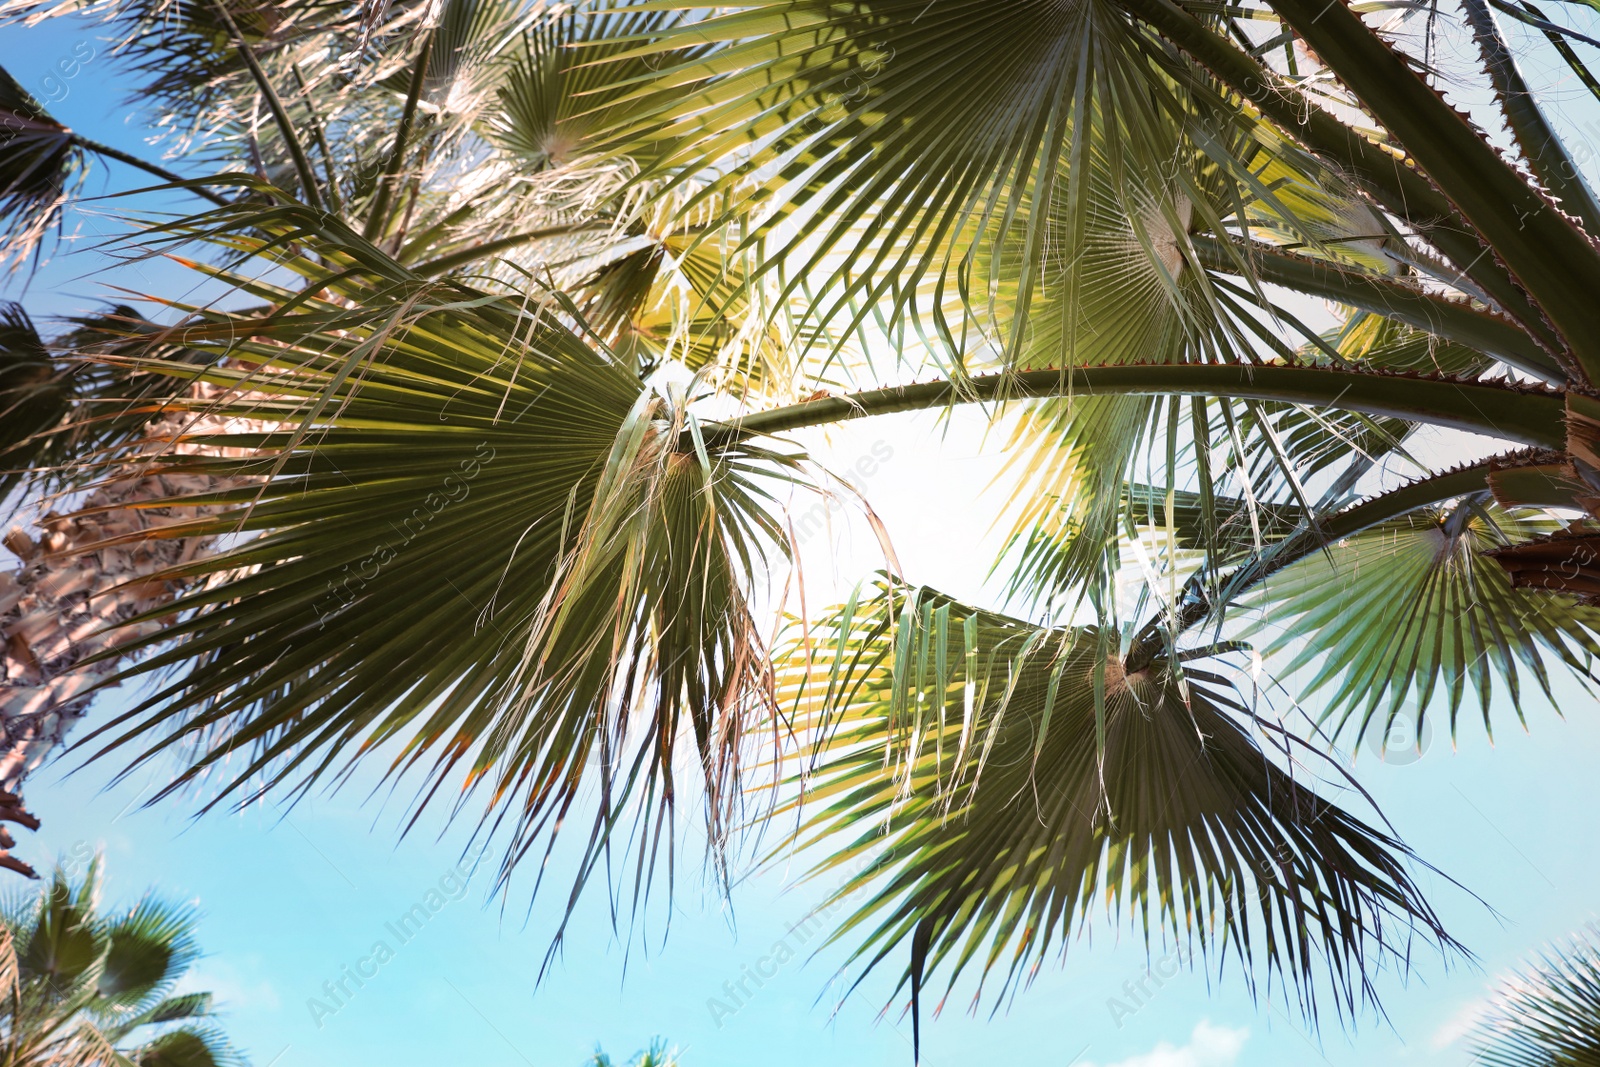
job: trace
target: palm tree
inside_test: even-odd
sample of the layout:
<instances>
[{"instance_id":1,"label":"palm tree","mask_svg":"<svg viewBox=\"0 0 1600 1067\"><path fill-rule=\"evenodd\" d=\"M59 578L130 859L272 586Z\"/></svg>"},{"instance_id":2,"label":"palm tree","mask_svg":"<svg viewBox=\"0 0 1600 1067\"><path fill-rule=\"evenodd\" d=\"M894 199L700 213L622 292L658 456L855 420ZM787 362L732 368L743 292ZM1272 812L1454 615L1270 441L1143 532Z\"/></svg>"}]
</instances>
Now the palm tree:
<instances>
[{"instance_id":1,"label":"palm tree","mask_svg":"<svg viewBox=\"0 0 1600 1067\"><path fill-rule=\"evenodd\" d=\"M44 889L13 900L0 918L0 1061L10 1067L216 1067L240 1062L213 1025L210 993L176 993L173 988L197 958L193 911L147 897L125 912L102 914L98 905L99 860L92 861L82 881L73 883L59 867Z\"/></svg>"},{"instance_id":2,"label":"palm tree","mask_svg":"<svg viewBox=\"0 0 1600 1067\"><path fill-rule=\"evenodd\" d=\"M1550 696L1558 674L1589 684L1600 643L1600 208L1497 20L1516 18L1600 95L1577 49L1594 43L1528 6L1461 0L1460 23L1295 0L1227 8L1162 0L759 0L723 7L473 0L185 5L119 0L104 7L182 152L225 173L186 184L223 204L142 230L146 250L179 249L239 300L176 303L50 356L173 384L158 410L252 430L183 433L172 450L125 442L82 457L78 469L209 480L140 506L187 508L189 520L98 542L211 544L159 572L176 597L119 622L115 681L156 678L147 696L91 733L92 754L180 752L178 788L204 778L214 805L311 788L394 744L386 774L419 776L419 812L447 785L482 796L481 829L504 842L503 883L530 852L546 855L589 781L601 784L577 885L626 839L642 884L673 852L670 814L685 789L701 796L714 858L739 844L736 828L803 804L796 842L847 875L837 894L860 973L894 958L915 1015L927 981L998 975L1002 997L1110 901L1147 933L1236 959L1246 982L1292 985L1308 1015L1329 995L1342 1018L1376 995L1374 970L1410 960L1413 937L1458 951L1412 877L1416 856L1374 817L1330 800L1329 745L1387 731L1409 706L1447 718ZM794 544L781 499L827 481L788 435L866 417L963 407L991 421L1009 495L1003 602L968 605L890 570L824 613L801 607L775 650L764 608ZM15 225L28 235L93 148L57 133L45 182L36 137L4 150ZM1462 462L1442 462L1417 447L1437 427L1476 435ZM1464 84L1492 92L1498 111L1465 116L1440 94ZM8 0L0 15L46 18L72 2ZM1436 36L1470 37L1482 62L1462 65ZM1332 326L1302 314L1309 296L1336 309Z\"/></svg>"},{"instance_id":3,"label":"palm tree","mask_svg":"<svg viewBox=\"0 0 1600 1067\"><path fill-rule=\"evenodd\" d=\"M1600 1063L1600 947L1600 935L1591 927L1543 954L1539 962L1503 981L1491 1004L1476 1027L1475 1061L1489 1067L1590 1067Z\"/></svg>"},{"instance_id":4,"label":"palm tree","mask_svg":"<svg viewBox=\"0 0 1600 1067\"><path fill-rule=\"evenodd\" d=\"M675 1051L669 1051L664 1040L658 1038L646 1049L635 1054L625 1067L679 1067L679 1061ZM598 1049L586 1067L613 1067L613 1060L602 1051Z\"/></svg>"},{"instance_id":5,"label":"palm tree","mask_svg":"<svg viewBox=\"0 0 1600 1067\"><path fill-rule=\"evenodd\" d=\"M162 578L160 573L206 549L207 539L129 540L129 536L159 526L180 526L201 513L195 506L150 506L180 490L216 490L232 484L205 479L175 482L148 471L141 457L168 451L183 433L205 428L206 423L163 413L166 379L53 358L24 310L0 302L0 359L6 384L0 391L9 414L4 451L12 463L34 472L26 478L39 503L35 534L14 526L3 541L23 565L0 584L0 622L7 635L6 670L0 690L0 817L37 830L38 822L20 802L21 784L88 710L91 690L115 676L127 630L107 630L105 622L133 619L172 603L186 586ZM124 461L97 484L71 496L74 505L58 511L47 506L55 494L75 489L71 458L110 448L123 449ZM75 345L103 339L110 321L137 322L134 310L117 306L108 315L79 320L67 340ZM35 878L33 867L7 852L16 842L0 827L0 865ZM7 494L25 479L19 472L0 483ZM146 619L133 628L154 633L160 624ZM204 387L190 386L190 392L204 396ZM124 546L104 544L120 536ZM212 419L211 430L227 428Z\"/></svg>"}]
</instances>

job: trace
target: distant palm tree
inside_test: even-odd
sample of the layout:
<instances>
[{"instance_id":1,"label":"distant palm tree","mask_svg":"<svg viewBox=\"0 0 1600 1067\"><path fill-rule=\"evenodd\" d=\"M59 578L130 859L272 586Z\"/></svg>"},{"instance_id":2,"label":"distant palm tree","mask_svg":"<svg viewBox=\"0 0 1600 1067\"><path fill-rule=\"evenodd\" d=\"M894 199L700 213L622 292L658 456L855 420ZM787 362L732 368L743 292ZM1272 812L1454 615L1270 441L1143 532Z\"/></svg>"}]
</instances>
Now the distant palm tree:
<instances>
[{"instance_id":1,"label":"distant palm tree","mask_svg":"<svg viewBox=\"0 0 1600 1067\"><path fill-rule=\"evenodd\" d=\"M209 992L174 993L175 985L197 958L192 910L147 897L129 910L106 914L98 907L99 869L95 860L81 881L75 883L59 868L44 890L14 900L0 912L0 1067L222 1067L242 1062L210 1022L213 1016Z\"/></svg>"},{"instance_id":2,"label":"distant palm tree","mask_svg":"<svg viewBox=\"0 0 1600 1067\"><path fill-rule=\"evenodd\" d=\"M668 1051L664 1039L656 1038L648 1048L636 1053L633 1058L625 1064L618 1065L607 1055L598 1049L585 1067L679 1067L676 1050Z\"/></svg>"}]
</instances>

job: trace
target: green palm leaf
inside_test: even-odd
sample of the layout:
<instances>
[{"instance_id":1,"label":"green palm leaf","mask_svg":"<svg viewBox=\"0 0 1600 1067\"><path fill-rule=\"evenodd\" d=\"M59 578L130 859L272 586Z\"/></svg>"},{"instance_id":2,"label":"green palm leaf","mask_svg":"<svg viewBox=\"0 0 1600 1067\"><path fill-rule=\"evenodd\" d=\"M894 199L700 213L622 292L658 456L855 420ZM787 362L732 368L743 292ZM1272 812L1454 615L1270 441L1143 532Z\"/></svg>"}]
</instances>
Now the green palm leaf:
<instances>
[{"instance_id":1,"label":"green palm leaf","mask_svg":"<svg viewBox=\"0 0 1600 1067\"><path fill-rule=\"evenodd\" d=\"M180 1029L163 1034L152 1041L132 1051L131 1058L138 1067L226 1067L243 1062L212 1035L203 1031Z\"/></svg>"},{"instance_id":2,"label":"green palm leaf","mask_svg":"<svg viewBox=\"0 0 1600 1067\"><path fill-rule=\"evenodd\" d=\"M1594 682L1595 657L1600 654L1600 610L1553 592L1512 588L1506 572L1483 552L1559 530L1559 523L1530 512L1508 512L1491 504L1483 492L1447 508L1427 509L1337 542L1268 578L1248 602L1261 615L1251 623L1251 633L1265 639L1268 656L1281 656L1281 679L1311 667L1315 673L1293 686L1300 700L1316 697L1319 719L1332 724L1334 734L1353 728L1357 743L1370 728L1386 733L1409 699L1424 718L1436 694L1443 696L1453 737L1469 686L1492 737L1490 710L1498 691L1524 722L1524 671L1552 704L1551 667L1559 665L1581 681Z\"/></svg>"},{"instance_id":3,"label":"green palm leaf","mask_svg":"<svg viewBox=\"0 0 1600 1067\"><path fill-rule=\"evenodd\" d=\"M1485 1017L1478 1023L1475 1035L1475 1061L1490 1067L1595 1067L1600 1064L1600 936L1592 926L1542 954L1540 961L1502 983Z\"/></svg>"},{"instance_id":4,"label":"green palm leaf","mask_svg":"<svg viewBox=\"0 0 1600 1067\"><path fill-rule=\"evenodd\" d=\"M860 322L867 307L887 298L896 309L905 308L923 278L947 277L953 291L961 259L983 238L1017 232L1026 251L1014 297L1018 337L1036 286L1030 272L1046 244L1042 227L1019 221L1027 206L1050 203L1074 152L1086 147L1091 123L1081 117L1113 95L1127 110L1123 132L1133 148L1153 156L1168 132L1151 117L1160 110L1132 88L1149 76L1141 39L1113 9L1097 2L1064 8L1029 3L927 5L897 0L848 7L800 0L774 0L688 22L625 55L670 59L616 127L613 139L621 147L666 142L655 171L686 179L728 159L733 181L755 176L764 187L762 229L806 219L806 245L788 239L768 253L788 257L790 287L822 270L831 281L814 317L823 323L842 313ZM708 54L670 62L676 48L717 43ZM973 92L976 71L983 71L983 91Z\"/></svg>"},{"instance_id":5,"label":"green palm leaf","mask_svg":"<svg viewBox=\"0 0 1600 1067\"><path fill-rule=\"evenodd\" d=\"M200 992L164 997L143 1008L136 1014L120 1022L108 1031L116 1041L143 1026L155 1024L207 1019L213 1016L213 997L211 993Z\"/></svg>"},{"instance_id":6,"label":"green palm leaf","mask_svg":"<svg viewBox=\"0 0 1600 1067\"><path fill-rule=\"evenodd\" d=\"M212 497L181 498L208 511L172 536L244 536L234 548L177 568L173 577L219 579L178 602L184 620L144 646L155 654L126 673L163 672L171 681L100 733L113 745L139 743L148 755L186 738L199 746L186 780L215 772L221 797L288 784L301 790L383 747L393 774L414 768L426 776L417 811L447 785L484 789L483 826L508 830L503 876L562 821L591 773L604 785L581 881L605 849L612 824L635 803L671 805L680 792L673 761L680 735L692 736L712 840L720 843L739 804L739 768L750 725L772 713L766 657L746 596L786 541L763 482L789 461L746 443L705 448L680 392L656 393L604 351L591 347L549 306L416 278L349 231L310 212L283 211L278 222L300 236L319 228L321 261L285 260L312 280L299 294L239 280L276 310L242 316L202 310L181 335L196 350L226 357L204 373L226 393L190 407L267 428L184 442L189 454L163 457L155 468L178 475L199 470L238 479L243 488ZM149 358L139 368L185 376L193 368ZM234 239L248 253L267 245Z\"/></svg>"},{"instance_id":7,"label":"green palm leaf","mask_svg":"<svg viewBox=\"0 0 1600 1067\"><path fill-rule=\"evenodd\" d=\"M921 983L942 971L948 991L968 969L1002 979L1001 995L1029 977L1053 948L1063 949L1099 905L1130 920L1147 940L1238 962L1248 981L1286 982L1309 1013L1324 982L1342 1014L1373 993L1369 975L1385 961L1402 962L1413 935L1455 950L1406 868L1412 854L1391 835L1359 820L1320 795L1307 765L1311 753L1250 711L1217 672L1164 659L1125 675L1116 636L1092 627L1044 628L969 608L926 590L886 585L840 611L787 651L782 693L824 744L804 790L809 816L797 837L800 844L828 843L816 872L852 865L831 901L861 900L831 938L851 937L864 975L893 952L910 953L900 983L919 1001ZM1211 656L1204 647L1179 658Z\"/></svg>"},{"instance_id":8,"label":"green palm leaf","mask_svg":"<svg viewBox=\"0 0 1600 1067\"><path fill-rule=\"evenodd\" d=\"M71 886L59 876L52 882L36 905L25 937L20 938L19 966L29 973L48 976L51 980L70 985L91 972L108 947L104 933L96 924L91 913L93 877L78 887Z\"/></svg>"},{"instance_id":9,"label":"green palm leaf","mask_svg":"<svg viewBox=\"0 0 1600 1067\"><path fill-rule=\"evenodd\" d=\"M4 238L5 251L0 260L19 265L60 222L64 203L83 177L84 154L74 141L71 131L57 120L4 69L0 69L0 127L4 128L0 146L0 237Z\"/></svg>"},{"instance_id":10,"label":"green palm leaf","mask_svg":"<svg viewBox=\"0 0 1600 1067\"><path fill-rule=\"evenodd\" d=\"M198 948L191 934L197 920L191 908L176 907L152 897L138 903L131 911L110 921L105 928L109 943L102 961L96 985L97 998L114 1007L127 1008L143 1004L198 959Z\"/></svg>"},{"instance_id":11,"label":"green palm leaf","mask_svg":"<svg viewBox=\"0 0 1600 1067\"><path fill-rule=\"evenodd\" d=\"M535 170L557 169L596 151L593 135L619 120L607 111L632 92L638 80L650 76L662 65L659 59L617 58L630 50L630 38L657 35L681 20L677 13L657 10L631 11L624 7L563 8L524 33L499 88L499 108L487 121L497 140Z\"/></svg>"},{"instance_id":12,"label":"green palm leaf","mask_svg":"<svg viewBox=\"0 0 1600 1067\"><path fill-rule=\"evenodd\" d=\"M26 468L33 466L43 438L61 422L68 410L70 389L41 340L30 318L19 304L0 302L0 466L7 470L0 478L0 497L6 497L26 477Z\"/></svg>"}]
</instances>

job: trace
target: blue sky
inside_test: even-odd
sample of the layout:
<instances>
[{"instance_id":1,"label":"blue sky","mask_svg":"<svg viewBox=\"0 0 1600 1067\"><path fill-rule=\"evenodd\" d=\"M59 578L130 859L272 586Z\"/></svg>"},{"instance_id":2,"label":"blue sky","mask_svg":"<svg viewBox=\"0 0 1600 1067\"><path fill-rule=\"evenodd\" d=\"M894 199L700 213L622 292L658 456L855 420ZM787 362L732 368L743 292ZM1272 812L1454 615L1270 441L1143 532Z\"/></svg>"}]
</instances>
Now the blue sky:
<instances>
[{"instance_id":1,"label":"blue sky","mask_svg":"<svg viewBox=\"0 0 1600 1067\"><path fill-rule=\"evenodd\" d=\"M831 976L843 957L833 949L787 962L730 1017L711 1004L812 910L829 884L794 885L802 863L749 876L726 903L704 885L692 854L680 874L669 917L659 903L636 933L614 933L601 894L581 903L562 954L537 982L567 886L559 853L545 892L530 906L525 877L506 899L487 899L488 872L455 882L468 828L426 818L409 839L398 839L404 798L368 797L370 780L287 809L271 805L197 818L183 799L140 805L161 782L159 767L112 785L113 762L65 774L72 760L47 769L30 782L29 798L45 827L22 843L24 852L71 854L80 844L105 851L110 900L131 899L146 887L199 904L206 952L195 982L222 995L230 1034L259 1067L345 1067L350 1064L575 1067L596 1043L625 1056L658 1034L684 1049L687 1067L910 1064L909 1024L894 1013L878 1019L885 983L871 981L835 1014ZM1110 1006L1151 962L1131 931L1101 917L1087 936L991 1019L988 999L974 1018L957 1003L925 1028L925 1062L934 1067L1010 1061L1106 1067L1246 1067L1282 1063L1467 1065L1459 1031L1496 976L1546 943L1595 918L1600 859L1589 830L1600 805L1600 708L1569 687L1558 710L1533 704L1529 735L1501 708L1493 747L1467 714L1457 748L1438 735L1418 763L1392 766L1363 755L1355 770L1407 843L1471 894L1435 874L1419 876L1450 930L1479 956L1474 966L1419 952L1412 975L1378 977L1388 1020L1364 1016L1352 1035L1329 1018L1320 1037L1308 1034L1289 1005L1252 1001L1232 966L1221 976L1188 969L1156 986L1132 1014ZM909 415L852 426L814 444L840 470L866 455L884 456L863 486L890 530L906 574L961 595L978 596L994 540L981 492L989 473L976 423L961 417L947 428ZM58 118L122 149L147 151L93 27L63 22L0 31L0 63L42 97L47 73L83 39L99 48L51 108ZM88 251L59 258L33 278L22 298L39 317L88 308L104 293L106 259ZM859 523L809 549L816 588L856 580L875 566L873 538ZM168 294L192 284L178 268L149 264L117 273L118 283ZM382 965L333 1012L323 986L361 964L371 973L375 943L388 942ZM403 945L389 927L419 903L439 905ZM142 175L96 169L90 192L144 185ZM973 505L929 510L929 496L953 490ZM114 221L77 214L83 234L111 233ZM94 713L109 718L127 698L113 694ZM20 295L20 275L2 293Z\"/></svg>"}]
</instances>

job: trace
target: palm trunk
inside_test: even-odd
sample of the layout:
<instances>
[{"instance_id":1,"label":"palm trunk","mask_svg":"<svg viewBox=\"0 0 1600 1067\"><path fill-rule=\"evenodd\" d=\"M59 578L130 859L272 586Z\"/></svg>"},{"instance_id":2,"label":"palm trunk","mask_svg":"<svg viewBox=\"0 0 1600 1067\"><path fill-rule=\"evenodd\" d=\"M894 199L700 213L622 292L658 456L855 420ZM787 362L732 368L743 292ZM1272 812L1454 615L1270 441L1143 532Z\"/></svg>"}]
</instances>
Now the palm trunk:
<instances>
[{"instance_id":1,"label":"palm trunk","mask_svg":"<svg viewBox=\"0 0 1600 1067\"><path fill-rule=\"evenodd\" d=\"M152 421L144 446L68 513L47 512L37 519L32 533L15 526L2 541L22 562L15 574L0 574L0 631L4 640L4 675L0 682L0 819L35 829L40 825L21 803L21 791L28 775L65 741L72 727L85 716L96 692L124 665L119 646L160 629L164 620L148 620L129 626L118 625L174 602L188 585L157 577L163 570L209 551L210 538L150 538L109 546L102 543L200 516L200 506L150 507L149 501L228 488L225 479L189 474L152 473L147 460L170 449L179 435L232 430L221 419L174 414ZM0 866L37 878L32 867L8 853L15 841L0 825Z\"/></svg>"}]
</instances>

